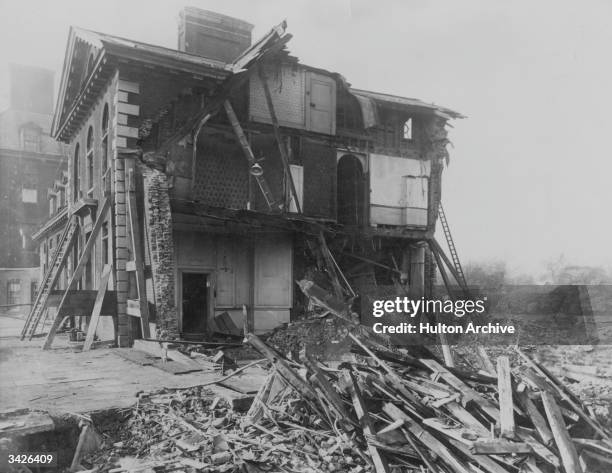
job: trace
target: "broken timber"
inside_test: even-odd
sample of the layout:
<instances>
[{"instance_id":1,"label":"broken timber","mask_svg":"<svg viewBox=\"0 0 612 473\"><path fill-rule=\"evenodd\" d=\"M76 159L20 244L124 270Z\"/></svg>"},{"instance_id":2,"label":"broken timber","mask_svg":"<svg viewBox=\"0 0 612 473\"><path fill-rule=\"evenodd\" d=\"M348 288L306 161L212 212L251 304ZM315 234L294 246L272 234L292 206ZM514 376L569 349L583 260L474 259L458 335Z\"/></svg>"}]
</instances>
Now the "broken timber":
<instances>
[{"instance_id":1,"label":"broken timber","mask_svg":"<svg viewBox=\"0 0 612 473\"><path fill-rule=\"evenodd\" d=\"M224 103L224 107L228 118L232 126L243 151L248 162L249 166L254 166L257 162L247 138L229 101L227 99ZM269 208L272 211L280 210L281 206L277 203L275 201L268 184L263 174L254 175L254 176Z\"/></svg>"},{"instance_id":2,"label":"broken timber","mask_svg":"<svg viewBox=\"0 0 612 473\"><path fill-rule=\"evenodd\" d=\"M101 312L103 300L106 293L108 282L113 268L109 265L104 265L99 282L99 288L96 297L86 337L82 351L89 351L94 340L96 330Z\"/></svg>"},{"instance_id":3,"label":"broken timber","mask_svg":"<svg viewBox=\"0 0 612 473\"><path fill-rule=\"evenodd\" d=\"M83 273L85 266L91 255L91 252L110 206L110 201L107 196L102 204L101 208L89 237L86 242L82 253L67 285L66 289L58 306L55 318L50 328L42 348L46 350L50 348L56 333L59 328L63 318L62 313L62 308L68 297L69 292L76 284L80 279Z\"/></svg>"}]
</instances>

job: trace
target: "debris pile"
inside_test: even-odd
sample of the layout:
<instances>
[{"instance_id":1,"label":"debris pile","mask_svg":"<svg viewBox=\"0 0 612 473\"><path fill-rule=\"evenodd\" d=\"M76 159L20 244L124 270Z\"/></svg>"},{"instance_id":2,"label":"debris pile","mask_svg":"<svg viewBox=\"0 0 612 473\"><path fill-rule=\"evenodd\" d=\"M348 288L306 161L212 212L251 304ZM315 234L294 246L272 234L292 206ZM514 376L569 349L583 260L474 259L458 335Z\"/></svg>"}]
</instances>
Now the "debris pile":
<instances>
[{"instance_id":1,"label":"debris pile","mask_svg":"<svg viewBox=\"0 0 612 473\"><path fill-rule=\"evenodd\" d=\"M418 472L423 473L606 472L612 468L612 443L609 433L566 387L544 367L517 349L522 364L511 369L508 357L500 356L495 365L488 359L480 371L444 367L435 357L392 349L365 335L349 334L356 356L332 368L307 355L300 363L285 359L254 335L248 333L246 341L269 360L270 371L246 415L235 412L201 387L143 396L123 427L121 438L105 453L90 461L93 471L115 473L127 471L242 472L320 472L383 473Z\"/></svg>"}]
</instances>

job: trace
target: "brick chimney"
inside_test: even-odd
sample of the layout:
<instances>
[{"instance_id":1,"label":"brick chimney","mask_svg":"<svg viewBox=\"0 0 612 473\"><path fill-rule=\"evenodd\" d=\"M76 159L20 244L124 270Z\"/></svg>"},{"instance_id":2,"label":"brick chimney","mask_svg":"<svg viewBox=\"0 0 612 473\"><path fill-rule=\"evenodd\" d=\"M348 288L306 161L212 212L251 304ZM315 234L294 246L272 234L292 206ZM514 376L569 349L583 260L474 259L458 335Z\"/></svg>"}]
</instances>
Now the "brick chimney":
<instances>
[{"instance_id":1,"label":"brick chimney","mask_svg":"<svg viewBox=\"0 0 612 473\"><path fill-rule=\"evenodd\" d=\"M228 63L232 62L245 50L251 45L251 32L254 25L235 18L209 11L193 7L185 7L180 14L178 46L179 50Z\"/></svg>"}]
</instances>

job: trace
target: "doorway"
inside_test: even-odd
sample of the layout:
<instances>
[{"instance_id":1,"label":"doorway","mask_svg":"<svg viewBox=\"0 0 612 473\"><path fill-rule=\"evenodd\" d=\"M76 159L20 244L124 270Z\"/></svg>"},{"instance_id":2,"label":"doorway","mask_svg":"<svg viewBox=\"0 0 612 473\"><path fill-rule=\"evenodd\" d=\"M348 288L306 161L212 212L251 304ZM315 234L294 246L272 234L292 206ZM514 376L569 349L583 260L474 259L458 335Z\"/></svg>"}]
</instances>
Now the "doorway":
<instances>
[{"instance_id":1,"label":"doorway","mask_svg":"<svg viewBox=\"0 0 612 473\"><path fill-rule=\"evenodd\" d=\"M365 200L365 181L361 161L356 157L350 154L341 157L338 162L337 175L337 217L338 223L349 225L364 225L365 210L364 208Z\"/></svg>"},{"instance_id":2,"label":"doorway","mask_svg":"<svg viewBox=\"0 0 612 473\"><path fill-rule=\"evenodd\" d=\"M209 315L209 273L181 272L181 283L182 333L193 336L198 335L204 335L207 330L207 319Z\"/></svg>"}]
</instances>

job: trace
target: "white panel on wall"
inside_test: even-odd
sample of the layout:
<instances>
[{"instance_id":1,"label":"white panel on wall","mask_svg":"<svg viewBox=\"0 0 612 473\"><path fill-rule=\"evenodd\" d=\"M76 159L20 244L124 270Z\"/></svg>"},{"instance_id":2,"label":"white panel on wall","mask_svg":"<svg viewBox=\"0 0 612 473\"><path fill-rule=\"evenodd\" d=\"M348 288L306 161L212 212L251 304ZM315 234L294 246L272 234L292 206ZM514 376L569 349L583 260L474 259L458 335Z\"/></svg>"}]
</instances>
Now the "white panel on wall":
<instances>
[{"instance_id":1,"label":"white panel on wall","mask_svg":"<svg viewBox=\"0 0 612 473\"><path fill-rule=\"evenodd\" d=\"M427 195L428 179L430 172L430 163L426 161L376 154L370 154L370 224L421 226L427 225Z\"/></svg>"},{"instance_id":2,"label":"white panel on wall","mask_svg":"<svg viewBox=\"0 0 612 473\"><path fill-rule=\"evenodd\" d=\"M279 67L268 66L265 71L279 125L303 129L305 125L305 73L302 68L289 65L283 65ZM258 75L253 75L250 80L249 107L250 120L267 123L271 123L270 117L263 87Z\"/></svg>"},{"instance_id":3,"label":"white panel on wall","mask_svg":"<svg viewBox=\"0 0 612 473\"><path fill-rule=\"evenodd\" d=\"M259 308L267 307L282 308L290 308L292 303L292 243L289 236L277 236L257 241L255 247L255 306Z\"/></svg>"}]
</instances>

